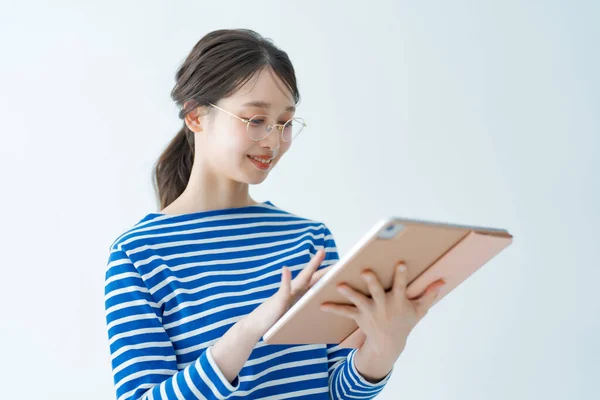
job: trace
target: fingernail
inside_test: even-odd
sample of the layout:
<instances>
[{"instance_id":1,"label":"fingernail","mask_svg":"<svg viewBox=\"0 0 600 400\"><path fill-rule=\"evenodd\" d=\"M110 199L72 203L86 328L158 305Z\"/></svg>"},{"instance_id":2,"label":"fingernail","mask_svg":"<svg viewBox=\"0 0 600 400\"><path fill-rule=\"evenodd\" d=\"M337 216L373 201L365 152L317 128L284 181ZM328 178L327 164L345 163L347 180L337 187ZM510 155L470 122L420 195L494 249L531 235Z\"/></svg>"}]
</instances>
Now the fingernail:
<instances>
[{"instance_id":1,"label":"fingernail","mask_svg":"<svg viewBox=\"0 0 600 400\"><path fill-rule=\"evenodd\" d=\"M401 272L405 272L406 270L406 266L403 264L402 263L399 267L399 271Z\"/></svg>"}]
</instances>

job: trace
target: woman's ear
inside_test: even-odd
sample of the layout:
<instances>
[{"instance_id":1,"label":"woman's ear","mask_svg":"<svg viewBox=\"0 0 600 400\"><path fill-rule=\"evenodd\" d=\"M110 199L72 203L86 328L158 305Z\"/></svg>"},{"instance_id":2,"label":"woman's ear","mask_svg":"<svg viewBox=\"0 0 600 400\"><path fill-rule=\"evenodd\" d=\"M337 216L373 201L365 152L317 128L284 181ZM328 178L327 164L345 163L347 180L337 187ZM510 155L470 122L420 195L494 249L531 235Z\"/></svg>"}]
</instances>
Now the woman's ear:
<instances>
[{"instance_id":1,"label":"woman's ear","mask_svg":"<svg viewBox=\"0 0 600 400\"><path fill-rule=\"evenodd\" d=\"M185 123L190 130L196 133L203 131L203 118L207 113L206 107L198 106L186 114L184 119ZM184 103L184 109L187 107L189 102Z\"/></svg>"}]
</instances>

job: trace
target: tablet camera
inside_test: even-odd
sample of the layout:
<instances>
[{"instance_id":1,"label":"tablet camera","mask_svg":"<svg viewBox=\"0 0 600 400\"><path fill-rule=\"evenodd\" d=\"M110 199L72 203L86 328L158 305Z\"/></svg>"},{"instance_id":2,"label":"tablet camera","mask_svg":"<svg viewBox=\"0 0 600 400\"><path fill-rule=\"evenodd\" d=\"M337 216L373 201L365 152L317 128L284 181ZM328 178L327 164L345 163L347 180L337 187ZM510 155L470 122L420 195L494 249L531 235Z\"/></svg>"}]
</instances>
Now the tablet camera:
<instances>
[{"instance_id":1,"label":"tablet camera","mask_svg":"<svg viewBox=\"0 0 600 400\"><path fill-rule=\"evenodd\" d=\"M378 237L381 239L390 239L394 237L397 233L401 231L404 227L402 224L398 223L391 223L383 228L383 230L379 233Z\"/></svg>"}]
</instances>

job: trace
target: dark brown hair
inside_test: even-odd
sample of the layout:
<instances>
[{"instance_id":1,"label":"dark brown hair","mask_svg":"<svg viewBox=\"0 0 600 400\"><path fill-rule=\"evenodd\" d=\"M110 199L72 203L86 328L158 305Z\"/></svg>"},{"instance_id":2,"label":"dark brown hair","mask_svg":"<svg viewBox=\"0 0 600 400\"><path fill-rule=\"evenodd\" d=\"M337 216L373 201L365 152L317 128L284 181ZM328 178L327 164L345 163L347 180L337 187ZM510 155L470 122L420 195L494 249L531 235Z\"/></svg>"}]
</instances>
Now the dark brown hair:
<instances>
[{"instance_id":1,"label":"dark brown hair","mask_svg":"<svg viewBox=\"0 0 600 400\"><path fill-rule=\"evenodd\" d=\"M180 108L179 117L183 120L188 113L200 106L207 106L210 113L209 103L217 103L220 99L230 96L261 70L269 68L283 81L291 93L296 104L300 99L293 66L286 52L279 49L268 39L251 30L244 29L224 30L211 31L198 41L176 73L176 83L171 93L172 98ZM181 195L188 183L194 158L194 134L183 121L183 125L156 162L153 173L153 184L159 200L161 209L166 207Z\"/></svg>"}]
</instances>

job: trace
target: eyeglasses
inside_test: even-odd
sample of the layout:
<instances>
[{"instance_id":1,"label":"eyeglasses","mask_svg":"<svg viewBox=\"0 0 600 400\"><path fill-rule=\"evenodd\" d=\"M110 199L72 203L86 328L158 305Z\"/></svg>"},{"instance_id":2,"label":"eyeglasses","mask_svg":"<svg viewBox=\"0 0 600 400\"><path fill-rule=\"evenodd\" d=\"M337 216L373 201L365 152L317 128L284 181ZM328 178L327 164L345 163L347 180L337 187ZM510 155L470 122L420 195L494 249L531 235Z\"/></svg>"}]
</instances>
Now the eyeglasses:
<instances>
[{"instance_id":1,"label":"eyeglasses","mask_svg":"<svg viewBox=\"0 0 600 400\"><path fill-rule=\"evenodd\" d=\"M246 124L247 132L250 139L255 141L259 141L267 137L275 127L281 134L283 142L290 142L297 137L306 125L303 118L293 118L282 124L275 123L275 120L267 115L258 114L250 118L243 118L236 115L213 104L209 103L212 106L238 119Z\"/></svg>"}]
</instances>

